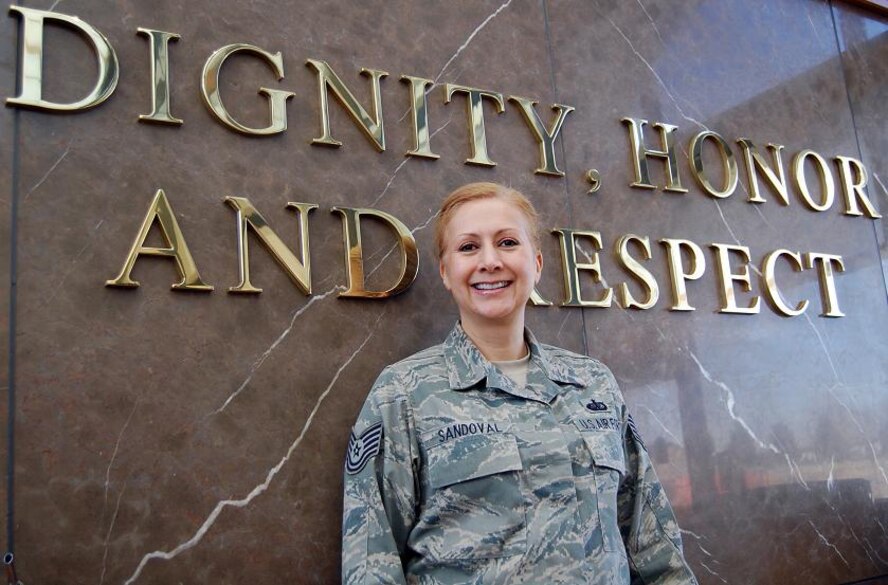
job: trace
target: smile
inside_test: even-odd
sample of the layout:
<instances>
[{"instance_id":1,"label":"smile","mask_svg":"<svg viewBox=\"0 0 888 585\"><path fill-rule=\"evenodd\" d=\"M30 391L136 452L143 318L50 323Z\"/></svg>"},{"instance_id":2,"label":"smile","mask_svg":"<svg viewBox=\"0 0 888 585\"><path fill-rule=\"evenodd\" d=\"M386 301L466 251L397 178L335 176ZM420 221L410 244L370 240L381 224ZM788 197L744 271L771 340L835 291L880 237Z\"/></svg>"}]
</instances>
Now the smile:
<instances>
[{"instance_id":1,"label":"smile","mask_svg":"<svg viewBox=\"0 0 888 585\"><path fill-rule=\"evenodd\" d=\"M488 282L476 283L471 285L474 289L479 290L485 291L490 290L495 290L504 288L510 285L512 281L500 281L496 282Z\"/></svg>"}]
</instances>

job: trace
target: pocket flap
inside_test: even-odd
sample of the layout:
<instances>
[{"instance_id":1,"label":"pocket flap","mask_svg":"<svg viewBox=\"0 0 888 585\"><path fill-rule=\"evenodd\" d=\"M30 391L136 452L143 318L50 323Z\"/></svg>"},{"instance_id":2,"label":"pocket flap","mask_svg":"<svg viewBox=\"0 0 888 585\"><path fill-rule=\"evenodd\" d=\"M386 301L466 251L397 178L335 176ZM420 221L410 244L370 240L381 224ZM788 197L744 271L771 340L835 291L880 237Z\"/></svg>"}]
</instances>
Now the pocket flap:
<instances>
[{"instance_id":1,"label":"pocket flap","mask_svg":"<svg viewBox=\"0 0 888 585\"><path fill-rule=\"evenodd\" d=\"M500 434L498 435L477 435L464 437L437 445L428 451L429 482L432 488L440 488L453 484L494 474L523 469L516 439L513 435Z\"/></svg>"},{"instance_id":2,"label":"pocket flap","mask_svg":"<svg viewBox=\"0 0 888 585\"><path fill-rule=\"evenodd\" d=\"M593 461L596 466L606 467L618 471L621 475L625 475L626 470L622 440L620 433L613 431L591 431L581 433L586 444L591 454Z\"/></svg>"}]
</instances>

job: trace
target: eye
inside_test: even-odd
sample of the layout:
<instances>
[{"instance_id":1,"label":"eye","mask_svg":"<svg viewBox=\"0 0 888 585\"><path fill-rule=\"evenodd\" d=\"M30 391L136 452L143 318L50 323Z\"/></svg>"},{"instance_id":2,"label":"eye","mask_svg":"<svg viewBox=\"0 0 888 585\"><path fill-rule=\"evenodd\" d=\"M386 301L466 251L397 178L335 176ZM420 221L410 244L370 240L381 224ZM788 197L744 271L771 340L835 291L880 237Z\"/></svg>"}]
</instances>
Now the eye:
<instances>
[{"instance_id":1,"label":"eye","mask_svg":"<svg viewBox=\"0 0 888 585\"><path fill-rule=\"evenodd\" d=\"M462 244L458 247L458 251L461 252L469 252L473 251L477 248L476 244L475 244L471 242L467 242Z\"/></svg>"},{"instance_id":2,"label":"eye","mask_svg":"<svg viewBox=\"0 0 888 585\"><path fill-rule=\"evenodd\" d=\"M514 238L508 237L500 241L500 246L507 247L514 247L520 245L520 242Z\"/></svg>"}]
</instances>

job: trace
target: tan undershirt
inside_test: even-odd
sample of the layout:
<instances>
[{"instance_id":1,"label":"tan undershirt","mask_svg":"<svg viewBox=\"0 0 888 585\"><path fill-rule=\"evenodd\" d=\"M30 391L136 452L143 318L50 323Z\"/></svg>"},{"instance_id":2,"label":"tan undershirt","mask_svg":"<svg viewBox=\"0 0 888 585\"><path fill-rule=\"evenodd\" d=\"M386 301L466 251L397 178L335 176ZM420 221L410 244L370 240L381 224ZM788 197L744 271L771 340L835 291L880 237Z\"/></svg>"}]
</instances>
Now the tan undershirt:
<instances>
[{"instance_id":1,"label":"tan undershirt","mask_svg":"<svg viewBox=\"0 0 888 585\"><path fill-rule=\"evenodd\" d=\"M523 357L516 360L504 361L497 361L491 362L514 382L518 388L523 388L526 384L528 368L529 368L530 353L528 349L527 354Z\"/></svg>"}]
</instances>

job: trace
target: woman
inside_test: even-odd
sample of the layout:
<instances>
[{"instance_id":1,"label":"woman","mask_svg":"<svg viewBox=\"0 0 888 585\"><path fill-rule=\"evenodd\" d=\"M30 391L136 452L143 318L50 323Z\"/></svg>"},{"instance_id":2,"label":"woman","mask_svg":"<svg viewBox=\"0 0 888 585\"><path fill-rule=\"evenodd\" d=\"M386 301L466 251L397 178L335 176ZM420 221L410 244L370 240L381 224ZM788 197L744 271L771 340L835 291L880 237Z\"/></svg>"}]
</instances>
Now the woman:
<instances>
[{"instance_id":1,"label":"woman","mask_svg":"<svg viewBox=\"0 0 888 585\"><path fill-rule=\"evenodd\" d=\"M491 183L474 183L457 189L443 202L435 229L441 279L458 306L460 319L446 341L386 368L374 385L353 430L346 459L342 583L376 585L386 583L463 584L697 583L683 558L678 526L611 372L596 360L539 343L524 326L525 308L543 267L537 214L528 200L515 190Z\"/></svg>"}]
</instances>

